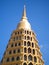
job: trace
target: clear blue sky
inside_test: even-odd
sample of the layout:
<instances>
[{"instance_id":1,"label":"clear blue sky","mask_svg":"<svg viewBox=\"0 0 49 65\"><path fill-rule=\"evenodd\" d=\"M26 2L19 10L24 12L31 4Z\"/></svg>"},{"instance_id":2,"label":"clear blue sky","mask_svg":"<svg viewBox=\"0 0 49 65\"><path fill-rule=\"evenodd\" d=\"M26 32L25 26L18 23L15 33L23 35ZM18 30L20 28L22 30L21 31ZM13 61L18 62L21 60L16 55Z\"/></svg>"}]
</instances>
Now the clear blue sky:
<instances>
[{"instance_id":1,"label":"clear blue sky","mask_svg":"<svg viewBox=\"0 0 49 65\"><path fill-rule=\"evenodd\" d=\"M17 27L17 25L21 19L23 10L24 4L26 5L27 13L28 20L30 23L32 27L32 30L34 30L37 36L37 38L39 42L38 44L39 44L41 52L42 52L43 57L45 64L45 65L49 65L49 0L0 0L0 62L2 58L5 50L6 50L6 47L10 38L12 31L16 29Z\"/></svg>"}]
</instances>

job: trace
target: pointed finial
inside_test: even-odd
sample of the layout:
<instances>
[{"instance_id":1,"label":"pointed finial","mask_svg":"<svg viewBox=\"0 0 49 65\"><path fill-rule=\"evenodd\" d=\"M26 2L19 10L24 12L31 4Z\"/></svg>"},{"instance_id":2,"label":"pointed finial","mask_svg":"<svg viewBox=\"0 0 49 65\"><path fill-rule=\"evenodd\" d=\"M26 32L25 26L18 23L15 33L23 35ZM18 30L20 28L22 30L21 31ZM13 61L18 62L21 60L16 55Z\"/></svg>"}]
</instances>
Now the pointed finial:
<instances>
[{"instance_id":1,"label":"pointed finial","mask_svg":"<svg viewBox=\"0 0 49 65\"><path fill-rule=\"evenodd\" d=\"M26 6L24 4L23 16L22 18L26 18Z\"/></svg>"},{"instance_id":2,"label":"pointed finial","mask_svg":"<svg viewBox=\"0 0 49 65\"><path fill-rule=\"evenodd\" d=\"M24 11L23 16L26 17L26 6L24 4Z\"/></svg>"}]
</instances>

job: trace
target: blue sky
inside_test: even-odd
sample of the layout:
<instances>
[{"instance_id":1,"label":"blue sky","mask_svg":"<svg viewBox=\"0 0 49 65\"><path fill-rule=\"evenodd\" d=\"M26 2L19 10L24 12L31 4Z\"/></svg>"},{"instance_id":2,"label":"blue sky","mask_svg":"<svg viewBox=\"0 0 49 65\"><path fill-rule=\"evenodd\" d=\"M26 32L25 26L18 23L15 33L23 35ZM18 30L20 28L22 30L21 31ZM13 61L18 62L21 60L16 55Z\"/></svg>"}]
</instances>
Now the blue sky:
<instances>
[{"instance_id":1,"label":"blue sky","mask_svg":"<svg viewBox=\"0 0 49 65\"><path fill-rule=\"evenodd\" d=\"M10 38L12 31L16 29L17 28L17 24L20 22L22 15L24 4L26 5L27 15L28 20L30 23L32 27L32 31L33 29L35 33L36 33L38 41L40 42L38 43L40 47L40 49L42 53L45 64L45 65L49 65L49 0L0 0L0 62L2 58L5 50L6 50L6 47Z\"/></svg>"}]
</instances>

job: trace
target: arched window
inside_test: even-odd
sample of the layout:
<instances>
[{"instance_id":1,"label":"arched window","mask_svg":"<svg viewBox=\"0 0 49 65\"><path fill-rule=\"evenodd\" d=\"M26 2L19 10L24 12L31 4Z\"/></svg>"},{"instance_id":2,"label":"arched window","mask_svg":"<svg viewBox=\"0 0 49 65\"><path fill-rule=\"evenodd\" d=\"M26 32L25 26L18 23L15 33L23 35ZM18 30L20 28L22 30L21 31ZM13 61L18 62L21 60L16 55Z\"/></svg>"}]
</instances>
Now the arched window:
<instances>
[{"instance_id":1,"label":"arched window","mask_svg":"<svg viewBox=\"0 0 49 65\"><path fill-rule=\"evenodd\" d=\"M28 52L27 51L26 47L25 49L24 47L24 53Z\"/></svg>"},{"instance_id":2,"label":"arched window","mask_svg":"<svg viewBox=\"0 0 49 65\"><path fill-rule=\"evenodd\" d=\"M30 30L30 34L31 36L31 32Z\"/></svg>"},{"instance_id":3,"label":"arched window","mask_svg":"<svg viewBox=\"0 0 49 65\"><path fill-rule=\"evenodd\" d=\"M25 54L24 56L24 60L27 60L27 56Z\"/></svg>"},{"instance_id":4,"label":"arched window","mask_svg":"<svg viewBox=\"0 0 49 65\"><path fill-rule=\"evenodd\" d=\"M20 49L18 49L17 52L20 53Z\"/></svg>"},{"instance_id":5,"label":"arched window","mask_svg":"<svg viewBox=\"0 0 49 65\"><path fill-rule=\"evenodd\" d=\"M15 41L15 37L14 36L13 41Z\"/></svg>"},{"instance_id":6,"label":"arched window","mask_svg":"<svg viewBox=\"0 0 49 65\"><path fill-rule=\"evenodd\" d=\"M34 62L37 62L37 58L35 56L34 58Z\"/></svg>"},{"instance_id":7,"label":"arched window","mask_svg":"<svg viewBox=\"0 0 49 65\"><path fill-rule=\"evenodd\" d=\"M33 48L33 54L35 54L35 50Z\"/></svg>"},{"instance_id":8,"label":"arched window","mask_svg":"<svg viewBox=\"0 0 49 65\"><path fill-rule=\"evenodd\" d=\"M28 57L29 62L31 59L32 61L32 56L30 54Z\"/></svg>"},{"instance_id":9,"label":"arched window","mask_svg":"<svg viewBox=\"0 0 49 65\"><path fill-rule=\"evenodd\" d=\"M32 42L32 38L31 36L31 40Z\"/></svg>"},{"instance_id":10,"label":"arched window","mask_svg":"<svg viewBox=\"0 0 49 65\"><path fill-rule=\"evenodd\" d=\"M15 46L17 46L17 43L15 43Z\"/></svg>"},{"instance_id":11,"label":"arched window","mask_svg":"<svg viewBox=\"0 0 49 65\"><path fill-rule=\"evenodd\" d=\"M32 43L32 47L34 47L34 43Z\"/></svg>"},{"instance_id":12,"label":"arched window","mask_svg":"<svg viewBox=\"0 0 49 65\"><path fill-rule=\"evenodd\" d=\"M13 52L10 50L9 53L10 54Z\"/></svg>"},{"instance_id":13,"label":"arched window","mask_svg":"<svg viewBox=\"0 0 49 65\"><path fill-rule=\"evenodd\" d=\"M15 32L15 36L17 33L18 32Z\"/></svg>"},{"instance_id":14,"label":"arched window","mask_svg":"<svg viewBox=\"0 0 49 65\"><path fill-rule=\"evenodd\" d=\"M26 46L26 41L24 41L24 46Z\"/></svg>"},{"instance_id":15,"label":"arched window","mask_svg":"<svg viewBox=\"0 0 49 65\"><path fill-rule=\"evenodd\" d=\"M33 65L31 62L27 65Z\"/></svg>"},{"instance_id":16,"label":"arched window","mask_svg":"<svg viewBox=\"0 0 49 65\"><path fill-rule=\"evenodd\" d=\"M31 46L31 44L28 40L27 46Z\"/></svg>"},{"instance_id":17,"label":"arched window","mask_svg":"<svg viewBox=\"0 0 49 65\"><path fill-rule=\"evenodd\" d=\"M29 31L27 31L27 34L29 34Z\"/></svg>"},{"instance_id":18,"label":"arched window","mask_svg":"<svg viewBox=\"0 0 49 65\"><path fill-rule=\"evenodd\" d=\"M14 57L13 56L11 60L14 61Z\"/></svg>"},{"instance_id":19,"label":"arched window","mask_svg":"<svg viewBox=\"0 0 49 65\"><path fill-rule=\"evenodd\" d=\"M25 33L26 35L26 31L25 29Z\"/></svg>"},{"instance_id":20,"label":"arched window","mask_svg":"<svg viewBox=\"0 0 49 65\"><path fill-rule=\"evenodd\" d=\"M22 31L20 31L20 34L22 34Z\"/></svg>"},{"instance_id":21,"label":"arched window","mask_svg":"<svg viewBox=\"0 0 49 65\"><path fill-rule=\"evenodd\" d=\"M31 37L27 36L27 40L31 39L29 38Z\"/></svg>"},{"instance_id":22,"label":"arched window","mask_svg":"<svg viewBox=\"0 0 49 65\"><path fill-rule=\"evenodd\" d=\"M18 55L16 58L17 61L21 59L20 58Z\"/></svg>"},{"instance_id":23,"label":"arched window","mask_svg":"<svg viewBox=\"0 0 49 65\"><path fill-rule=\"evenodd\" d=\"M25 38L26 40L26 35Z\"/></svg>"},{"instance_id":24,"label":"arched window","mask_svg":"<svg viewBox=\"0 0 49 65\"><path fill-rule=\"evenodd\" d=\"M18 43L18 47L19 46L22 44Z\"/></svg>"},{"instance_id":25,"label":"arched window","mask_svg":"<svg viewBox=\"0 0 49 65\"><path fill-rule=\"evenodd\" d=\"M11 44L11 48L12 47L15 45Z\"/></svg>"},{"instance_id":26,"label":"arched window","mask_svg":"<svg viewBox=\"0 0 49 65\"><path fill-rule=\"evenodd\" d=\"M25 62L23 65L27 65Z\"/></svg>"},{"instance_id":27,"label":"arched window","mask_svg":"<svg viewBox=\"0 0 49 65\"><path fill-rule=\"evenodd\" d=\"M8 57L6 61L9 62L9 58Z\"/></svg>"},{"instance_id":28,"label":"arched window","mask_svg":"<svg viewBox=\"0 0 49 65\"><path fill-rule=\"evenodd\" d=\"M16 50L13 50L13 53L16 53Z\"/></svg>"},{"instance_id":29,"label":"arched window","mask_svg":"<svg viewBox=\"0 0 49 65\"><path fill-rule=\"evenodd\" d=\"M19 32L18 33L19 35Z\"/></svg>"},{"instance_id":30,"label":"arched window","mask_svg":"<svg viewBox=\"0 0 49 65\"><path fill-rule=\"evenodd\" d=\"M28 53L31 53L31 49L29 47L28 49Z\"/></svg>"}]
</instances>

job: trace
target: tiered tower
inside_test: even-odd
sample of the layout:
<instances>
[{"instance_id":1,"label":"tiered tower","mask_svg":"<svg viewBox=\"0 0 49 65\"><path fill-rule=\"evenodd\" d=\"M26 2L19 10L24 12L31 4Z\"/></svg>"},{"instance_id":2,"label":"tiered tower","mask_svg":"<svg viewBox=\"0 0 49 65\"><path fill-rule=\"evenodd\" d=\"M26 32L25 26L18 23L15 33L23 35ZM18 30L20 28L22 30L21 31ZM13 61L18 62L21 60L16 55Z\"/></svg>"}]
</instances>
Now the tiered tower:
<instances>
[{"instance_id":1,"label":"tiered tower","mask_svg":"<svg viewBox=\"0 0 49 65\"><path fill-rule=\"evenodd\" d=\"M9 41L5 52L2 60L2 65L44 65L44 60L43 62L41 51L40 53L40 48L38 44L38 41L37 41L35 33L32 31L31 26L27 19L26 14L26 8L24 7L23 15L21 20L17 27L17 29L13 31L13 32Z\"/></svg>"}]
</instances>

